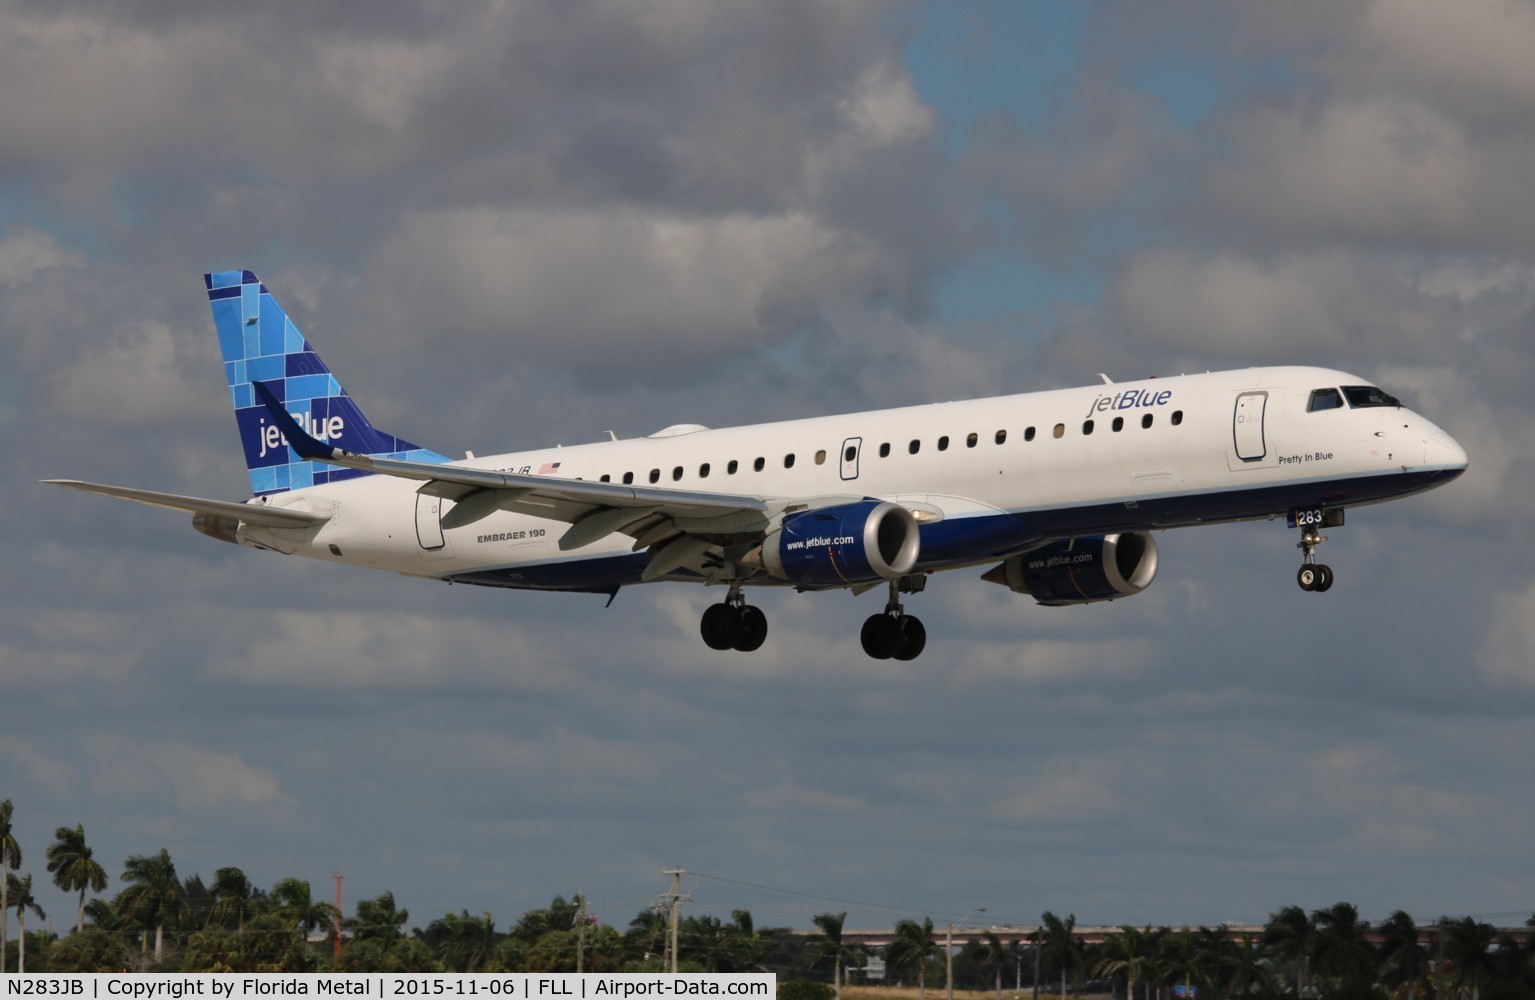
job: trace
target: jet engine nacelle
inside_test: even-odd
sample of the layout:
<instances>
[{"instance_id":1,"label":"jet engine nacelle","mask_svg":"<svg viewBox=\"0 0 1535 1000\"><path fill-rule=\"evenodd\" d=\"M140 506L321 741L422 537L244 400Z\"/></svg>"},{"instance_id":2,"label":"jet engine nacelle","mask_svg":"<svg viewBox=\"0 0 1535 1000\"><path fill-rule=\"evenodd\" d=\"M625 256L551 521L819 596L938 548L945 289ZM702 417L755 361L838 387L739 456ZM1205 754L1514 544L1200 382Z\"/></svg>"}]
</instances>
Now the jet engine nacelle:
<instances>
[{"instance_id":1,"label":"jet engine nacelle","mask_svg":"<svg viewBox=\"0 0 1535 1000\"><path fill-rule=\"evenodd\" d=\"M1148 531L1083 537L1057 542L1023 555L1012 557L984 575L983 579L1008 586L1013 592L1029 594L1040 604L1050 606L1074 605L1110 600L1139 593L1154 580L1158 563L1158 551L1153 537Z\"/></svg>"},{"instance_id":2,"label":"jet engine nacelle","mask_svg":"<svg viewBox=\"0 0 1535 1000\"><path fill-rule=\"evenodd\" d=\"M790 514L765 538L761 549L761 564L771 576L805 589L831 588L897 579L910 573L917 560L920 547L918 524L910 511L896 503L868 499L861 502L826 507Z\"/></svg>"}]
</instances>

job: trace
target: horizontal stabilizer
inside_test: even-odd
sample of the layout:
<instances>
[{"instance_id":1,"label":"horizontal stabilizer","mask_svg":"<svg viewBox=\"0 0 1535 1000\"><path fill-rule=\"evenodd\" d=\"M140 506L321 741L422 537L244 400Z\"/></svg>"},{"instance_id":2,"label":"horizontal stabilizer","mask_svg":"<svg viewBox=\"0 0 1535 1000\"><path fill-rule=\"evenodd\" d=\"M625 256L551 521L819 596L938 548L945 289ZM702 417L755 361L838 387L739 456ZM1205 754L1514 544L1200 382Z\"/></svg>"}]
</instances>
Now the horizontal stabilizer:
<instances>
[{"instance_id":1,"label":"horizontal stabilizer","mask_svg":"<svg viewBox=\"0 0 1535 1000\"><path fill-rule=\"evenodd\" d=\"M302 527L326 522L330 515L236 502L214 500L72 480L42 480L45 484L62 486L84 492L122 499L160 508L234 519L249 524L280 528Z\"/></svg>"}]
</instances>

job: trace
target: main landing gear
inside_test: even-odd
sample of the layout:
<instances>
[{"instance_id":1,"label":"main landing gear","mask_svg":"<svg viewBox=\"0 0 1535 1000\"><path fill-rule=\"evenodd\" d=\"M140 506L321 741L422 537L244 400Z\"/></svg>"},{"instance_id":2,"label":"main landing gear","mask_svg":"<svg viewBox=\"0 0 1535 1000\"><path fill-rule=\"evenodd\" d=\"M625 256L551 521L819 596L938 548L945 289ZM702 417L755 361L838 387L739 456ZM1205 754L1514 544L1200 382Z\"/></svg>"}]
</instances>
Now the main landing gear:
<instances>
[{"instance_id":1,"label":"main landing gear","mask_svg":"<svg viewBox=\"0 0 1535 1000\"><path fill-rule=\"evenodd\" d=\"M766 617L759 608L746 604L739 584L732 584L724 602L710 606L704 613L701 620L700 631L705 644L716 650L734 649L745 652L755 651L764 644L768 628Z\"/></svg>"},{"instance_id":2,"label":"main landing gear","mask_svg":"<svg viewBox=\"0 0 1535 1000\"><path fill-rule=\"evenodd\" d=\"M889 582L890 596L884 611L868 618L861 629L861 640L864 651L875 659L913 660L923 652L926 644L926 629L917 617L905 614L899 599L901 592L913 593L922 590L926 578L919 575ZM763 645L768 629L766 617L760 609L745 603L740 583L733 583L724 601L707 607L701 618L700 633L706 645L715 650L755 651Z\"/></svg>"},{"instance_id":3,"label":"main landing gear","mask_svg":"<svg viewBox=\"0 0 1535 1000\"><path fill-rule=\"evenodd\" d=\"M1301 541L1296 545L1303 550L1303 563L1297 574L1297 581L1301 589L1310 592L1325 592L1333 586L1334 574L1330 567L1315 562L1315 550L1320 543L1327 541L1326 537L1320 534L1319 526L1315 524L1302 525Z\"/></svg>"},{"instance_id":4,"label":"main landing gear","mask_svg":"<svg viewBox=\"0 0 1535 1000\"><path fill-rule=\"evenodd\" d=\"M899 581L891 580L890 585L890 596L884 612L869 617L863 625L860 638L864 650L871 658L910 661L920 655L926 645L926 630L919 618L905 614L899 599Z\"/></svg>"}]
</instances>

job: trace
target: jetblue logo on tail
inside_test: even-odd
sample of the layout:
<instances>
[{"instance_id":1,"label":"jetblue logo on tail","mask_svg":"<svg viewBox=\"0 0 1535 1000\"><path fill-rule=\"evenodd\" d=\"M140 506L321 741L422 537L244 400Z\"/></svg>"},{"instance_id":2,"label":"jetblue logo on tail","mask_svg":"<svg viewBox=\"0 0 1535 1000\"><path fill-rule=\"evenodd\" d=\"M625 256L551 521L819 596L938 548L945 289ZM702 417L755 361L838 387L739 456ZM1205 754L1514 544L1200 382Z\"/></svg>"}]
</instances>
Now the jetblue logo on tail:
<instances>
[{"instance_id":1,"label":"jetblue logo on tail","mask_svg":"<svg viewBox=\"0 0 1535 1000\"><path fill-rule=\"evenodd\" d=\"M317 420L304 413L289 413L295 422L310 436L322 442L338 441L345 432L345 423L343 417L337 416ZM268 424L264 418L260 421L259 437L260 441L259 458L266 458L269 452L288 447L288 441L275 424Z\"/></svg>"}]
</instances>

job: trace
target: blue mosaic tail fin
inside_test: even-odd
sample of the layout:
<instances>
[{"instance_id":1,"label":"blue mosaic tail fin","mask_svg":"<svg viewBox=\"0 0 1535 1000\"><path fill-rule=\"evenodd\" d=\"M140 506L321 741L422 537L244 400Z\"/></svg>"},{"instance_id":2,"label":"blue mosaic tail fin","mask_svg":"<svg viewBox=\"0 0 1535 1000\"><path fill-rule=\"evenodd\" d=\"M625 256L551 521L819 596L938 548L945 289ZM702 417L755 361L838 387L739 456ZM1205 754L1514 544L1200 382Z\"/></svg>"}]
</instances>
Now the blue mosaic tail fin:
<instances>
[{"instance_id":1,"label":"blue mosaic tail fin","mask_svg":"<svg viewBox=\"0 0 1535 1000\"><path fill-rule=\"evenodd\" d=\"M360 454L425 462L447 462L447 458L374 428L259 279L251 271L234 270L205 274L205 281L254 494L259 496L356 477L364 473L305 460L292 451L251 387L253 380L265 383L295 420L314 437Z\"/></svg>"}]
</instances>

